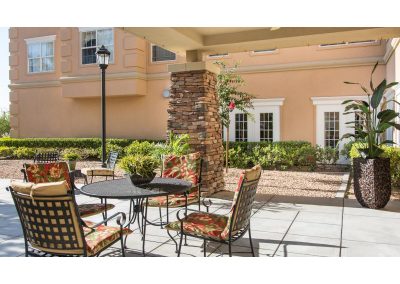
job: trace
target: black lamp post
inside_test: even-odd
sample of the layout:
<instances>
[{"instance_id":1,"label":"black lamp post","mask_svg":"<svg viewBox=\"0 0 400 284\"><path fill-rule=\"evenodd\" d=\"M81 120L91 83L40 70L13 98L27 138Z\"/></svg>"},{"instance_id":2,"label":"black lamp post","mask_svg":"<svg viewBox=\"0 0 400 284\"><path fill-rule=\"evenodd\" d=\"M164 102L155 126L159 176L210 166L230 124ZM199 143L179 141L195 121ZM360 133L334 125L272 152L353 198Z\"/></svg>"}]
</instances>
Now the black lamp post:
<instances>
[{"instance_id":1,"label":"black lamp post","mask_svg":"<svg viewBox=\"0 0 400 284\"><path fill-rule=\"evenodd\" d=\"M110 52L102 45L98 51L96 53L97 57L97 61L101 70L102 74L102 83L101 104L102 127L102 167L106 167L106 110L105 89L105 71L109 64Z\"/></svg>"}]
</instances>

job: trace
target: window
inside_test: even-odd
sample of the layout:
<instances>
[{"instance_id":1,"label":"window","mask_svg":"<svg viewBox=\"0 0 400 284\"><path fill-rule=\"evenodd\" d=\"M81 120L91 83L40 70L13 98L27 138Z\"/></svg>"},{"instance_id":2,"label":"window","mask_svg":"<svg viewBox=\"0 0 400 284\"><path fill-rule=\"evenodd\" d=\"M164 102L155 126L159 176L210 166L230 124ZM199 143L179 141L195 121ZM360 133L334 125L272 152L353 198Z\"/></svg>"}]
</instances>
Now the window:
<instances>
[{"instance_id":1,"label":"window","mask_svg":"<svg viewBox=\"0 0 400 284\"><path fill-rule=\"evenodd\" d=\"M263 50L255 50L251 52L254 54L272 54L277 52L277 49L265 49Z\"/></svg>"},{"instance_id":2,"label":"window","mask_svg":"<svg viewBox=\"0 0 400 284\"><path fill-rule=\"evenodd\" d=\"M37 73L55 71L54 60L54 44L55 36L49 36L45 37L30 39L26 39L27 45L28 71L28 73Z\"/></svg>"},{"instance_id":3,"label":"window","mask_svg":"<svg viewBox=\"0 0 400 284\"><path fill-rule=\"evenodd\" d=\"M212 59L217 58L222 58L228 56L228 53L223 53L219 54L212 54L208 55L208 58L214 58Z\"/></svg>"},{"instance_id":4,"label":"window","mask_svg":"<svg viewBox=\"0 0 400 284\"><path fill-rule=\"evenodd\" d=\"M152 62L172 61L175 60L176 60L176 55L175 53L156 45L152 45Z\"/></svg>"},{"instance_id":5,"label":"window","mask_svg":"<svg viewBox=\"0 0 400 284\"><path fill-rule=\"evenodd\" d=\"M359 127L363 128L363 124L364 122L363 118L358 115L356 111L355 116L355 125L354 123L355 129L355 134L358 134L358 131L357 127Z\"/></svg>"},{"instance_id":6,"label":"window","mask_svg":"<svg viewBox=\"0 0 400 284\"><path fill-rule=\"evenodd\" d=\"M273 141L273 113L260 113L260 141L274 142Z\"/></svg>"},{"instance_id":7,"label":"window","mask_svg":"<svg viewBox=\"0 0 400 284\"><path fill-rule=\"evenodd\" d=\"M243 113L238 113L236 114L235 115L235 141L247 141L248 133L248 131L247 126L248 128L247 121L247 114Z\"/></svg>"},{"instance_id":8,"label":"window","mask_svg":"<svg viewBox=\"0 0 400 284\"><path fill-rule=\"evenodd\" d=\"M112 28L102 28L104 29L85 30L81 32L81 39L82 59L81 63L85 65L86 64L96 64L96 53L99 48L103 45L110 51L110 58L109 62L112 63L114 58L114 36Z\"/></svg>"},{"instance_id":9,"label":"window","mask_svg":"<svg viewBox=\"0 0 400 284\"><path fill-rule=\"evenodd\" d=\"M324 114L325 130L325 147L330 147L335 148L337 145L339 141L339 112L325 112Z\"/></svg>"},{"instance_id":10,"label":"window","mask_svg":"<svg viewBox=\"0 0 400 284\"><path fill-rule=\"evenodd\" d=\"M364 41L359 41L343 42L331 43L321 44L318 46L323 48L326 47L339 47L352 46L361 45L359 46L368 45L372 45L377 44L380 42L376 40L362 40Z\"/></svg>"}]
</instances>

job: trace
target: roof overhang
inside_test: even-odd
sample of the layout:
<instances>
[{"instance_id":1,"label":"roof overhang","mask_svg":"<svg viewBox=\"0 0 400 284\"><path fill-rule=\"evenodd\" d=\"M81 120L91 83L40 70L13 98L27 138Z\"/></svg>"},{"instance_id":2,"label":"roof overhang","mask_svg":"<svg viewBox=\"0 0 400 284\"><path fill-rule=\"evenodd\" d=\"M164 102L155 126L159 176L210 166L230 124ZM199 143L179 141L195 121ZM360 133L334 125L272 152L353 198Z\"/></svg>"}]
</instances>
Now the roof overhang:
<instances>
[{"instance_id":1,"label":"roof overhang","mask_svg":"<svg viewBox=\"0 0 400 284\"><path fill-rule=\"evenodd\" d=\"M143 38L153 43L183 55L188 51L195 50L205 54L216 53L238 52L254 50L294 47L351 41L374 40L379 40L400 37L400 28L392 27L340 27L336 28L324 27L296 27L292 28L288 27L275 28L255 27L186 27L123 27L122 29Z\"/></svg>"}]
</instances>

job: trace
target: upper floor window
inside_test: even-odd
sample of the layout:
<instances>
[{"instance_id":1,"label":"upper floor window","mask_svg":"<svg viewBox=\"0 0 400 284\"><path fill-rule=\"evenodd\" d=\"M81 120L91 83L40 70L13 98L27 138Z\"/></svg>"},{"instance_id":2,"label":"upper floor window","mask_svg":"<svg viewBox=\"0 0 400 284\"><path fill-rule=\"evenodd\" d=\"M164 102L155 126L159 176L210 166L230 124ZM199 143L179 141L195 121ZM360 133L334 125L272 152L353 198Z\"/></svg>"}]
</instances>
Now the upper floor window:
<instances>
[{"instance_id":1,"label":"upper floor window","mask_svg":"<svg viewBox=\"0 0 400 284\"><path fill-rule=\"evenodd\" d=\"M220 53L216 54L212 54L208 55L208 58L213 59L218 58L216 59L220 58L223 58L228 56L230 54L226 53Z\"/></svg>"},{"instance_id":2,"label":"upper floor window","mask_svg":"<svg viewBox=\"0 0 400 284\"><path fill-rule=\"evenodd\" d=\"M156 45L152 45L151 47L152 51L152 62L173 61L176 60L176 55L175 53Z\"/></svg>"},{"instance_id":3,"label":"upper floor window","mask_svg":"<svg viewBox=\"0 0 400 284\"><path fill-rule=\"evenodd\" d=\"M368 45L374 45L379 43L379 41L375 40L364 40L362 41L357 41L343 42L331 43L321 44L318 46L323 48L334 47L341 47L352 46L361 45L359 46Z\"/></svg>"},{"instance_id":4,"label":"upper floor window","mask_svg":"<svg viewBox=\"0 0 400 284\"><path fill-rule=\"evenodd\" d=\"M28 73L33 73L50 72L55 70L54 61L54 44L55 36L46 36L44 37L26 39L27 47L28 69Z\"/></svg>"},{"instance_id":5,"label":"upper floor window","mask_svg":"<svg viewBox=\"0 0 400 284\"><path fill-rule=\"evenodd\" d=\"M261 50L253 50L252 53L255 54L272 54L277 53L278 50L276 49L265 49Z\"/></svg>"},{"instance_id":6,"label":"upper floor window","mask_svg":"<svg viewBox=\"0 0 400 284\"><path fill-rule=\"evenodd\" d=\"M114 33L112 28L100 28L96 29L81 29L81 47L82 53L81 51L82 56L81 61L82 64L95 64L97 59L96 54L97 50L103 45L110 51L110 58L109 62L113 64L114 54Z\"/></svg>"}]
</instances>

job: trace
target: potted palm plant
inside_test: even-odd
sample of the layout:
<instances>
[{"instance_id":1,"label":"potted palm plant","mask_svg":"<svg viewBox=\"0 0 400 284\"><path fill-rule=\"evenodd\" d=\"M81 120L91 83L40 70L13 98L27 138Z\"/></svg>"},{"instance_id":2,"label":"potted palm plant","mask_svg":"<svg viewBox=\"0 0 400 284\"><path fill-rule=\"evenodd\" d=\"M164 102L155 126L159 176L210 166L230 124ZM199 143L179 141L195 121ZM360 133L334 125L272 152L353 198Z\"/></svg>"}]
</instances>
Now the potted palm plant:
<instances>
[{"instance_id":1,"label":"potted palm plant","mask_svg":"<svg viewBox=\"0 0 400 284\"><path fill-rule=\"evenodd\" d=\"M347 138L353 138L357 143L357 147L360 157L353 159L354 183L354 189L355 195L358 201L362 206L375 209L385 207L390 200L391 190L390 159L382 157L384 145L395 144L390 140L386 140L382 139L384 132L392 127L400 130L400 125L394 122L399 115L395 110L385 109L386 105L389 101L383 102L383 98L386 90L396 85L398 82L388 83L384 79L378 86L374 87L372 80L373 74L377 67L378 61L372 70L370 80L370 90L359 83L345 82L347 84L358 84L367 96L367 100L347 100L342 103L346 105L344 114L353 114L357 119L348 123L355 129L355 133L348 133L342 136L342 139ZM398 104L394 99L393 101Z\"/></svg>"},{"instance_id":2,"label":"potted palm plant","mask_svg":"<svg viewBox=\"0 0 400 284\"><path fill-rule=\"evenodd\" d=\"M125 171L127 176L132 182L135 185L141 185L150 183L154 178L156 174L155 171L159 165L159 160L151 156L147 156L138 154L136 155L130 155L125 157L121 159L119 163L119 167Z\"/></svg>"}]
</instances>

